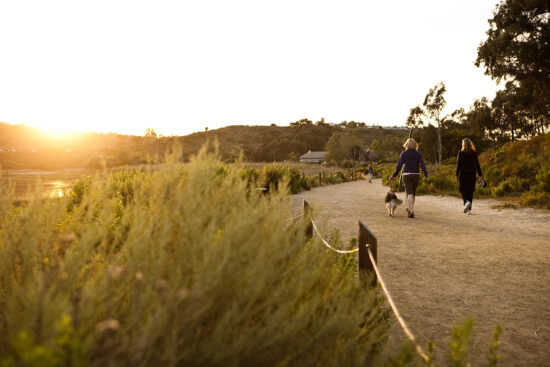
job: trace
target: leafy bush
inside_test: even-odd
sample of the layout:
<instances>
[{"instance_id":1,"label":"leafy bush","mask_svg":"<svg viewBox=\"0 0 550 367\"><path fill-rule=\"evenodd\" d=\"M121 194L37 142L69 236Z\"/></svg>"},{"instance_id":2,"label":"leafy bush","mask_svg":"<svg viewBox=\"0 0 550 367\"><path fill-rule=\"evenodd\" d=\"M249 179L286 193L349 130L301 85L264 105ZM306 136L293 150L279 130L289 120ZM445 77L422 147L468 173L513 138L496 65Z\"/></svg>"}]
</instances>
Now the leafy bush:
<instances>
[{"instance_id":1,"label":"leafy bush","mask_svg":"<svg viewBox=\"0 0 550 367\"><path fill-rule=\"evenodd\" d=\"M290 222L292 204L282 184L267 196L249 189L236 168L220 169L220 161L204 152L187 164L181 165L176 154L157 170L127 171L111 175L103 180L94 179L74 196L30 201L16 210L3 206L0 219L0 362L6 366L27 366L88 365L92 366L209 365L363 365L365 360L374 358L384 341L388 325L375 290L367 291L357 283L349 258L326 251L316 240L306 240L303 225ZM283 176L275 172L272 177L283 183ZM37 355L45 357L40 364L33 364ZM59 329L60 323L71 328Z\"/></svg>"},{"instance_id":2,"label":"leafy bush","mask_svg":"<svg viewBox=\"0 0 550 367\"><path fill-rule=\"evenodd\" d=\"M92 182L92 176L87 176L76 180L72 185L69 196L71 200L71 206L77 206L81 204L85 194L89 191L90 186Z\"/></svg>"},{"instance_id":3,"label":"leafy bush","mask_svg":"<svg viewBox=\"0 0 550 367\"><path fill-rule=\"evenodd\" d=\"M550 163L546 162L544 162L540 167L537 172L536 177L537 183L536 185L538 189L544 192L549 193L550 193Z\"/></svg>"},{"instance_id":4,"label":"leafy bush","mask_svg":"<svg viewBox=\"0 0 550 367\"><path fill-rule=\"evenodd\" d=\"M498 186L493 188L492 192L494 196L501 197L508 194L516 193L520 193L525 191L529 189L529 180L513 176L501 182Z\"/></svg>"},{"instance_id":5,"label":"leafy bush","mask_svg":"<svg viewBox=\"0 0 550 367\"><path fill-rule=\"evenodd\" d=\"M240 175L241 179L245 181L247 184L247 186L255 185L258 181L260 176L260 172L258 169L246 167L240 170Z\"/></svg>"},{"instance_id":6,"label":"leafy bush","mask_svg":"<svg viewBox=\"0 0 550 367\"><path fill-rule=\"evenodd\" d=\"M524 206L533 207L538 207L543 208L550 209L550 194L545 192L536 191L535 189L530 191L522 194L520 198L520 204Z\"/></svg>"}]
</instances>

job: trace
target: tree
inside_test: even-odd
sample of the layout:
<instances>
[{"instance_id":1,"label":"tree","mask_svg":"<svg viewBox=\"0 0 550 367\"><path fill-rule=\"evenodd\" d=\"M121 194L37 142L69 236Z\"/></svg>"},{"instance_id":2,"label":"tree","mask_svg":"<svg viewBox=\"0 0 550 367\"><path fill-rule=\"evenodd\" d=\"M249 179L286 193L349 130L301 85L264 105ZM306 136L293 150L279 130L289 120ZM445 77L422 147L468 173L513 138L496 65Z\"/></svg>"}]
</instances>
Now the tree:
<instances>
[{"instance_id":1,"label":"tree","mask_svg":"<svg viewBox=\"0 0 550 367\"><path fill-rule=\"evenodd\" d=\"M492 109L487 98L483 96L483 98L475 100L473 104L465 115L465 119L464 123L470 131L471 131L476 135L484 138L487 137L494 141L494 131L496 127L494 121L492 114Z\"/></svg>"},{"instance_id":2,"label":"tree","mask_svg":"<svg viewBox=\"0 0 550 367\"><path fill-rule=\"evenodd\" d=\"M382 149L379 140L375 139L370 143L369 150L368 159L376 161L377 160L381 157L381 151Z\"/></svg>"},{"instance_id":3,"label":"tree","mask_svg":"<svg viewBox=\"0 0 550 367\"><path fill-rule=\"evenodd\" d=\"M417 128L424 125L423 118L424 116L425 118L425 111L420 106L416 106L416 107L410 109L410 113L408 119L407 117L406 126L410 129L412 129Z\"/></svg>"},{"instance_id":4,"label":"tree","mask_svg":"<svg viewBox=\"0 0 550 367\"><path fill-rule=\"evenodd\" d=\"M309 126L313 125L313 122L310 120L306 118L299 120L295 122L291 122L289 125L289 126L294 127L305 126Z\"/></svg>"},{"instance_id":5,"label":"tree","mask_svg":"<svg viewBox=\"0 0 550 367\"><path fill-rule=\"evenodd\" d=\"M442 155L441 126L441 113L444 108L446 104L444 94L446 91L444 83L440 82L430 89L425 98L423 105L425 109L427 114L430 118L436 122L437 126L437 137L438 135L436 153L437 151L437 159L436 164L440 166L442 159Z\"/></svg>"},{"instance_id":6,"label":"tree","mask_svg":"<svg viewBox=\"0 0 550 367\"><path fill-rule=\"evenodd\" d=\"M528 103L522 110L533 122L535 132L544 132L544 126L549 126L548 113L550 105L550 2L546 0L502 0L496 9L493 18L489 20L490 27L487 32L488 38L478 46L478 56L475 63L478 67L484 65L486 74L499 82L503 79L512 82L517 89L516 96L521 95ZM509 108L517 109L521 106L509 104Z\"/></svg>"},{"instance_id":7,"label":"tree","mask_svg":"<svg viewBox=\"0 0 550 367\"><path fill-rule=\"evenodd\" d=\"M506 85L506 89L498 91L492 103L493 110L493 114L502 133L501 136L507 133L510 137L512 142L521 137L530 130L530 122L525 110L525 101L520 93L522 91L512 82L508 82Z\"/></svg>"},{"instance_id":8,"label":"tree","mask_svg":"<svg viewBox=\"0 0 550 367\"><path fill-rule=\"evenodd\" d=\"M157 134L153 128L147 128L144 133L144 137L155 138L157 138Z\"/></svg>"},{"instance_id":9,"label":"tree","mask_svg":"<svg viewBox=\"0 0 550 367\"><path fill-rule=\"evenodd\" d=\"M325 146L325 149L328 154L328 159L338 162L349 160L353 167L357 164L364 144L362 140L355 136L349 133L335 132L329 139Z\"/></svg>"}]
</instances>

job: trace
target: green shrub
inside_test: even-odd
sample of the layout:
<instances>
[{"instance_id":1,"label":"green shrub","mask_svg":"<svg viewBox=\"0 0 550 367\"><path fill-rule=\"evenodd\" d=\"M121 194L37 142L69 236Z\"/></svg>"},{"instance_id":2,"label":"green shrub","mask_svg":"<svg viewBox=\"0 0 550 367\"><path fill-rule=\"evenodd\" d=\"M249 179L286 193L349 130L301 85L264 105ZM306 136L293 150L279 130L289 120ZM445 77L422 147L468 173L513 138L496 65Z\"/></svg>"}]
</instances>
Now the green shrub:
<instances>
[{"instance_id":1,"label":"green shrub","mask_svg":"<svg viewBox=\"0 0 550 367\"><path fill-rule=\"evenodd\" d=\"M452 328L452 332L451 336L452 340L449 344L450 350L449 360L452 367L465 367L470 364L467 363L469 347L471 343L473 326L473 319L467 318L463 323Z\"/></svg>"},{"instance_id":2,"label":"green shrub","mask_svg":"<svg viewBox=\"0 0 550 367\"><path fill-rule=\"evenodd\" d=\"M63 315L57 327L57 335L50 345L37 345L26 331L19 332L13 341L12 345L13 349L13 355L0 360L0 367L14 367L18 366L33 367L66 367L70 366L79 367L83 367L88 365L83 356L83 346L81 340L76 334L71 322L71 318L67 315Z\"/></svg>"},{"instance_id":3,"label":"green shrub","mask_svg":"<svg viewBox=\"0 0 550 367\"><path fill-rule=\"evenodd\" d=\"M301 191L306 184L302 179L301 172L295 168L273 164L264 166L262 170L262 175L265 180L263 186L269 190L274 189L278 189L280 185L287 184L290 189L291 193L297 193Z\"/></svg>"},{"instance_id":4,"label":"green shrub","mask_svg":"<svg viewBox=\"0 0 550 367\"><path fill-rule=\"evenodd\" d=\"M69 196L71 200L71 206L77 206L81 204L84 196L89 190L90 186L92 182L92 177L88 176L76 180L72 185L70 191Z\"/></svg>"},{"instance_id":5,"label":"green shrub","mask_svg":"<svg viewBox=\"0 0 550 367\"><path fill-rule=\"evenodd\" d=\"M537 207L550 209L550 194L546 192L537 190L538 189L533 189L528 192L522 194L520 198L520 204L524 206L533 207Z\"/></svg>"},{"instance_id":6,"label":"green shrub","mask_svg":"<svg viewBox=\"0 0 550 367\"><path fill-rule=\"evenodd\" d=\"M82 365L80 357L67 363L66 356L85 356L85 364L92 366L267 365L363 365L365 360L375 358L386 337L388 324L375 289L367 291L356 281L353 257L340 256L324 249L317 239L308 241L304 235L304 226L287 220L292 216L292 203L283 185L266 196L248 188L236 167L220 170L221 161L203 152L188 164L180 165L176 155L156 170L126 171L95 180L77 195L79 199L69 213L67 208L73 197L30 201L15 210L9 209L0 221L0 320L2 332L0 340L0 360L5 365L34 366L35 356L41 356L41 366ZM56 325L69 322L65 315L72 315L65 335ZM276 171L273 175L281 183L286 181Z\"/></svg>"},{"instance_id":7,"label":"green shrub","mask_svg":"<svg viewBox=\"0 0 550 367\"><path fill-rule=\"evenodd\" d=\"M546 193L550 193L550 163L546 162L542 164L541 165L537 172L536 177L536 181L537 181L536 185L538 189Z\"/></svg>"},{"instance_id":8,"label":"green shrub","mask_svg":"<svg viewBox=\"0 0 550 367\"><path fill-rule=\"evenodd\" d=\"M425 182L423 179L420 187L422 188L427 187L429 191L427 192L437 192L442 191L446 192L447 191L458 192L458 182L456 182L453 175L445 175L439 174L441 175L435 175L431 176L429 181Z\"/></svg>"},{"instance_id":9,"label":"green shrub","mask_svg":"<svg viewBox=\"0 0 550 367\"><path fill-rule=\"evenodd\" d=\"M260 176L260 172L258 169L246 167L240 170L240 175L241 179L245 181L248 187L249 186L256 185L258 181Z\"/></svg>"},{"instance_id":10,"label":"green shrub","mask_svg":"<svg viewBox=\"0 0 550 367\"><path fill-rule=\"evenodd\" d=\"M496 367L499 361L503 356L499 354L500 344L500 336L502 332L502 327L499 325L497 325L494 332L493 331L493 336L492 340L490 344L490 348L486 356L488 363L488 367Z\"/></svg>"},{"instance_id":11,"label":"green shrub","mask_svg":"<svg viewBox=\"0 0 550 367\"><path fill-rule=\"evenodd\" d=\"M501 197L508 194L516 193L520 193L529 190L529 181L530 180L518 177L514 176L508 178L500 183L498 186L493 188L492 192L494 196Z\"/></svg>"}]
</instances>

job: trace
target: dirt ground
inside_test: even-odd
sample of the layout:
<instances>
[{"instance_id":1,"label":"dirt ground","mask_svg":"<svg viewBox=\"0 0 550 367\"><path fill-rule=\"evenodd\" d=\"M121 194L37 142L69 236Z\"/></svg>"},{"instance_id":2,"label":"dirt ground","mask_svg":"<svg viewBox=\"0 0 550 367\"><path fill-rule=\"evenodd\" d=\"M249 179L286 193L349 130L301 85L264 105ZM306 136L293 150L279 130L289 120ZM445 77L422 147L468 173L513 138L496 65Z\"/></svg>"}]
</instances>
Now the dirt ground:
<instances>
[{"instance_id":1,"label":"dirt ground","mask_svg":"<svg viewBox=\"0 0 550 367\"><path fill-rule=\"evenodd\" d=\"M414 219L407 218L404 204L398 207L395 218L389 217L383 202L387 190L378 179L371 184L366 181L358 181L337 185L321 187L293 196L297 213L300 209L304 198L314 207L316 222L326 230L338 228L344 241L353 236L357 237L359 219L378 237L378 262L382 275L399 310L423 347L431 340L436 342L435 357L439 364L446 362L451 328L468 317L474 317L473 367L486 365L485 354L488 350L492 332L497 324L502 324L501 349L502 359L498 366L550 366L550 211L530 209L491 209L497 202L493 200L474 200L471 216L465 215L461 199L452 197L417 196ZM405 339L399 325L395 321L391 336L399 341ZM404 194L399 192L398 197L404 200Z\"/></svg>"}]
</instances>

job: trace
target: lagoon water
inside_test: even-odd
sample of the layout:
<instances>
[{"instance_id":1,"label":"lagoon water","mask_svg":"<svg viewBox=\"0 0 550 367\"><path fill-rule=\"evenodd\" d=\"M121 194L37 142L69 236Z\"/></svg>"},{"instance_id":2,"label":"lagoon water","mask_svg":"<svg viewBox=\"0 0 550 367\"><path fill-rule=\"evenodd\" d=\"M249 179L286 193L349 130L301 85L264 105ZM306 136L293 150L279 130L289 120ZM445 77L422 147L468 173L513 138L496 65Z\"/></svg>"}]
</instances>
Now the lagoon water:
<instances>
[{"instance_id":1,"label":"lagoon water","mask_svg":"<svg viewBox=\"0 0 550 367\"><path fill-rule=\"evenodd\" d=\"M85 169L71 169L59 171L44 171L24 169L18 170L4 170L0 171L0 178L7 180L9 184L13 185L15 190L15 200L26 200L36 195L46 197L61 197L65 195L65 192L76 179L85 175Z\"/></svg>"}]
</instances>

